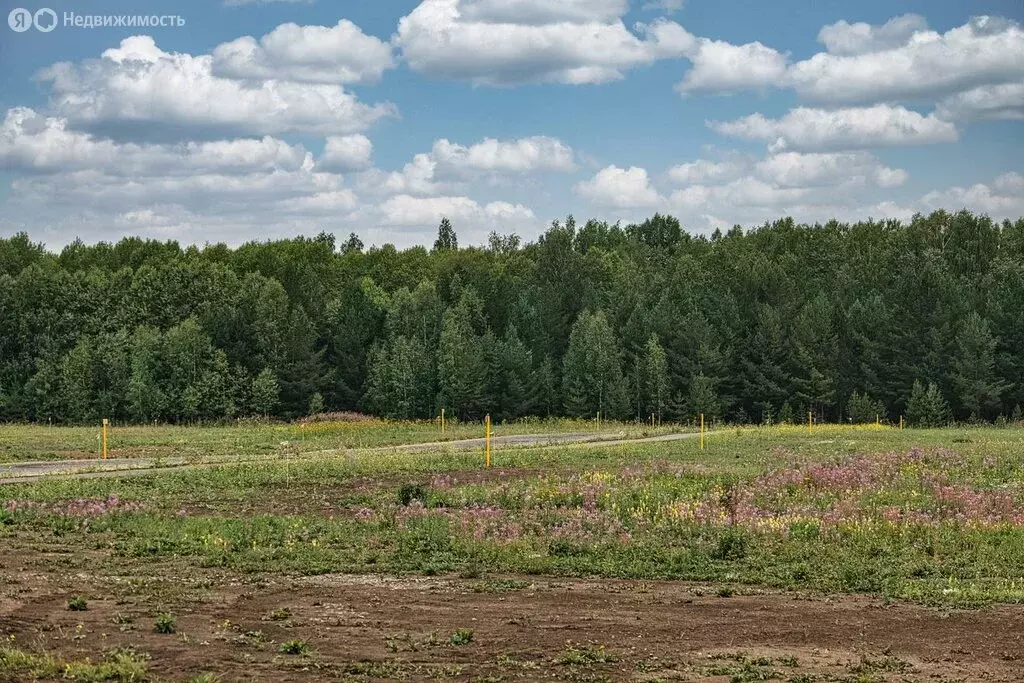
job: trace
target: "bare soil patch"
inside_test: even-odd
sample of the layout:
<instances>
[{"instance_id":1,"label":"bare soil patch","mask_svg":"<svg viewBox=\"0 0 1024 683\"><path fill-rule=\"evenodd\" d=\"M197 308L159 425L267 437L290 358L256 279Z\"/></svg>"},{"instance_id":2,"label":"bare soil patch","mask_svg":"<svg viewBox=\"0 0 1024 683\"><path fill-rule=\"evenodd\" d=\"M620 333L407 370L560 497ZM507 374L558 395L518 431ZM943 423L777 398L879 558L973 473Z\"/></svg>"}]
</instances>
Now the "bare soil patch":
<instances>
[{"instance_id":1,"label":"bare soil patch","mask_svg":"<svg viewBox=\"0 0 1024 683\"><path fill-rule=\"evenodd\" d=\"M555 579L526 576L444 577L403 577L332 575L309 577L243 575L195 567L179 561L122 563L100 551L81 557L26 545L6 554L0 567L0 635L24 650L54 653L67 660L100 659L105 651L125 646L149 656L149 670L162 680L183 680L205 671L220 674L223 681L450 680L697 681L1020 681L1024 660L1024 606L999 606L977 611L943 611L863 597L798 595L747 590L725 598L717 586L693 583ZM157 634L154 621L161 612L173 613L177 623L174 634ZM88 598L87 610L70 612L67 601L76 594ZM304 654L281 653L283 643L303 642ZM454 634L472 632L469 643L453 644Z\"/></svg>"}]
</instances>

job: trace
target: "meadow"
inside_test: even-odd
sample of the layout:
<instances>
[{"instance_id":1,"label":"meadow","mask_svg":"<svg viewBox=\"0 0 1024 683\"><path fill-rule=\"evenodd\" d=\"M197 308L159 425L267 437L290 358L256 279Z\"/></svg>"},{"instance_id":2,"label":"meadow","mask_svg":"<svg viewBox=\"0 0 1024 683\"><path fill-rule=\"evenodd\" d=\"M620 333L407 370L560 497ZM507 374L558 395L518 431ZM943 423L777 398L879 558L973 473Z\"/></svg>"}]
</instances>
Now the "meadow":
<instances>
[{"instance_id":1,"label":"meadow","mask_svg":"<svg viewBox=\"0 0 1024 683\"><path fill-rule=\"evenodd\" d=\"M1010 609L1018 621L1024 598L1024 429L979 427L933 430L823 426L723 429L709 435L704 451L694 439L655 443L498 449L488 470L479 451L357 452L169 471L128 478L54 479L0 487L0 544L9 549L0 565L8 582L0 599L24 602L22 592L67 601L74 590L93 591L94 598L127 600L149 618L197 600L196 594L237 582L264 587L291 581L307 587L319 577L406 577L411 581L452 581L473 592L511 594L539 583L565 581L625 581L626 591L666 580L713 599L775 594L822 598L864 595L883 604L930 610ZM228 449L241 432L198 430L192 448ZM395 425L363 443L393 443L412 434L435 438L417 425ZM272 448L279 431L253 434L245 448ZM17 577L28 569L51 577L45 591ZM0 657L7 667L33 649L14 649ZM198 588L184 580L194 576L217 576ZM45 662L22 660L23 671L43 670ZM766 668L734 657L729 667ZM167 444L190 433L167 428ZM16 635L20 643L27 628L42 628L34 617ZM690 676L715 676L691 664ZM68 431L50 443L72 443ZM608 660L607 676L623 666Z\"/></svg>"}]
</instances>

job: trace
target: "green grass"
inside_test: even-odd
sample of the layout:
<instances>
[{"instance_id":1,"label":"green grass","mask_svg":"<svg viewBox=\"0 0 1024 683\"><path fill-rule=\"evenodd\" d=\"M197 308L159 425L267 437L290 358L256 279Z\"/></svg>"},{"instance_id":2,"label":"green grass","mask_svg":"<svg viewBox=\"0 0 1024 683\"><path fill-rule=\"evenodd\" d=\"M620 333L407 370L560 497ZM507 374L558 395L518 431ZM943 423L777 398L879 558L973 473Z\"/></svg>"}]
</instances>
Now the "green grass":
<instances>
[{"instance_id":1,"label":"green grass","mask_svg":"<svg viewBox=\"0 0 1024 683\"><path fill-rule=\"evenodd\" d=\"M483 423L448 421L445 432L434 421L403 421L370 420L363 422L338 422L309 424L249 423L236 425L199 427L165 425L153 426L112 426L108 433L108 458L184 458L190 460L236 456L251 457L298 454L328 450L368 448L484 437ZM99 426L53 426L0 424L0 462L32 461L97 458L101 456ZM492 426L494 436L544 433L597 432L596 420L533 419ZM617 433L636 435L664 433L678 428L673 426L653 427L631 423L604 423L599 430L611 436Z\"/></svg>"},{"instance_id":2,"label":"green grass","mask_svg":"<svg viewBox=\"0 0 1024 683\"><path fill-rule=\"evenodd\" d=\"M931 430L822 427L792 428L725 430L710 436L703 452L695 440L603 447L585 446L504 450L495 453L495 468L483 473L480 453L365 453L288 462L222 466L119 479L52 480L0 487L0 542L13 537L108 549L114 556L141 561L171 557L242 572L383 572L450 573L473 577L494 573L716 581L729 594L744 583L788 590L863 593L940 605L971 606L995 602L1024 602L1024 430L977 428ZM142 502L141 509L83 518L61 513L65 500L109 498ZM516 590L524 583L480 582L481 590ZM874 468L883 474L865 484L856 478ZM807 484L811 473L829 485Z\"/></svg>"},{"instance_id":3,"label":"green grass","mask_svg":"<svg viewBox=\"0 0 1024 683\"><path fill-rule=\"evenodd\" d=\"M121 683L142 683L150 680L145 656L130 650L115 650L107 653L101 662L94 662L88 659L79 661L65 661L49 654L36 654L12 647L0 647L0 678L7 680L32 680L37 679L78 681L82 683L114 682ZM7 679L5 674L17 674L18 678Z\"/></svg>"}]
</instances>

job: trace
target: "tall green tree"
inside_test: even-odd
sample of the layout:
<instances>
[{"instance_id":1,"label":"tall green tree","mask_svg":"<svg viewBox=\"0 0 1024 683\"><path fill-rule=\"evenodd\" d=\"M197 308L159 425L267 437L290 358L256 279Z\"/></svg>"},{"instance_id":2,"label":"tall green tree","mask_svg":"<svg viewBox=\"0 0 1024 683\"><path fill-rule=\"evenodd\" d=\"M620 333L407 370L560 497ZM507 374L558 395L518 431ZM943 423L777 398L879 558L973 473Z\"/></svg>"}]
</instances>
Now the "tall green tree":
<instances>
[{"instance_id":1,"label":"tall green tree","mask_svg":"<svg viewBox=\"0 0 1024 683\"><path fill-rule=\"evenodd\" d=\"M277 378L271 368L264 368L252 379L250 394L250 408L255 414L267 417L272 412L279 402L280 388Z\"/></svg>"},{"instance_id":2,"label":"tall green tree","mask_svg":"<svg viewBox=\"0 0 1024 683\"><path fill-rule=\"evenodd\" d=\"M566 412L570 415L578 417L589 417L599 413L605 417L621 417L626 409L626 388L621 365L621 350L603 312L584 311L573 326L563 364L563 388Z\"/></svg>"},{"instance_id":3,"label":"tall green tree","mask_svg":"<svg viewBox=\"0 0 1024 683\"><path fill-rule=\"evenodd\" d=\"M441 221L438 231L438 236L434 243L434 252L450 251L454 251L458 249L457 235L449 219L445 217Z\"/></svg>"},{"instance_id":4,"label":"tall green tree","mask_svg":"<svg viewBox=\"0 0 1024 683\"><path fill-rule=\"evenodd\" d=\"M646 345L643 360L643 383L645 400L645 412L654 415L658 422L662 421L669 403L670 391L667 356L656 334L652 334Z\"/></svg>"},{"instance_id":5,"label":"tall green tree","mask_svg":"<svg viewBox=\"0 0 1024 683\"><path fill-rule=\"evenodd\" d=\"M956 338L956 349L953 361L952 383L958 394L963 414L973 420L990 419L999 411L1002 395L1009 385L996 375L996 351L998 343L991 333L988 322L976 312L972 312L965 319Z\"/></svg>"}]
</instances>

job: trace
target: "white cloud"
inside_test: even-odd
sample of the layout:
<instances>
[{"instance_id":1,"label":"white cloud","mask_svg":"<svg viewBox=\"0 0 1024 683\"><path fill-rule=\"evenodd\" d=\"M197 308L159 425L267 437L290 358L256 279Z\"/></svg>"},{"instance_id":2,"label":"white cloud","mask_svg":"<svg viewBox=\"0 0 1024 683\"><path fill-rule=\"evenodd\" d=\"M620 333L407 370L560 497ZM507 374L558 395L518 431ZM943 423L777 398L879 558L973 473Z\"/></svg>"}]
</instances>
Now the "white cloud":
<instances>
[{"instance_id":1,"label":"white cloud","mask_svg":"<svg viewBox=\"0 0 1024 683\"><path fill-rule=\"evenodd\" d=\"M384 225L400 227L423 227L436 226L444 216L454 221L459 221L506 225L520 224L534 221L535 217L532 211L523 205L504 202L493 202L483 205L468 197L457 196L417 197L407 195L400 195L387 199L379 208L381 219Z\"/></svg>"},{"instance_id":2,"label":"white cloud","mask_svg":"<svg viewBox=\"0 0 1024 683\"><path fill-rule=\"evenodd\" d=\"M317 163L322 167L330 170L349 171L364 169L370 166L373 146L369 138L360 134L345 136L330 136L326 138L323 152Z\"/></svg>"},{"instance_id":3,"label":"white cloud","mask_svg":"<svg viewBox=\"0 0 1024 683\"><path fill-rule=\"evenodd\" d=\"M598 171L596 175L589 180L578 183L575 187L576 192L599 206L618 208L634 208L655 206L663 201L652 185L645 169L638 167L632 167L625 169L612 165Z\"/></svg>"},{"instance_id":4,"label":"white cloud","mask_svg":"<svg viewBox=\"0 0 1024 683\"><path fill-rule=\"evenodd\" d=\"M680 164L669 169L668 174L672 181L679 184L700 184L731 179L739 174L743 169L743 164L736 161L725 161L717 162L701 159L696 161Z\"/></svg>"},{"instance_id":5,"label":"white cloud","mask_svg":"<svg viewBox=\"0 0 1024 683\"><path fill-rule=\"evenodd\" d=\"M945 209L952 212L963 208L973 211L985 213L996 219L1008 218L1015 219L1024 215L1024 177L1014 171L997 177L992 184L977 183L969 187L954 186L942 191L934 191L927 194L919 201L923 210Z\"/></svg>"},{"instance_id":6,"label":"white cloud","mask_svg":"<svg viewBox=\"0 0 1024 683\"><path fill-rule=\"evenodd\" d=\"M240 139L213 141L193 141L172 145L121 143L99 138L85 132L69 130L66 119L44 116L29 108L17 107L8 110L0 127L0 161L5 169L48 173L88 170L116 176L140 176L218 173L245 173L281 169L294 171L302 169L310 170L313 164L311 156L301 145L293 145L269 136L258 139Z\"/></svg>"},{"instance_id":7,"label":"white cloud","mask_svg":"<svg viewBox=\"0 0 1024 683\"><path fill-rule=\"evenodd\" d=\"M762 179L781 187L805 187L853 184L859 185L870 184L885 188L896 187L906 182L908 175L904 170L883 166L876 157L863 152L843 153L808 153L784 152L770 156L756 164L756 172Z\"/></svg>"},{"instance_id":8,"label":"white cloud","mask_svg":"<svg viewBox=\"0 0 1024 683\"><path fill-rule=\"evenodd\" d=\"M844 20L825 26L819 31L818 40L825 45L829 53L842 56L858 55L901 47L906 44L915 33L927 30L927 23L923 16L913 14L906 14L891 19L882 25L874 25L862 22L852 24Z\"/></svg>"},{"instance_id":9,"label":"white cloud","mask_svg":"<svg viewBox=\"0 0 1024 683\"><path fill-rule=\"evenodd\" d=\"M80 64L58 63L40 72L40 79L51 83L53 108L75 126L101 126L112 134L122 133L132 125L151 133L154 126L173 132L191 128L222 133L271 134L302 132L320 134L347 134L364 130L381 118L394 115L396 109L390 104L366 105L337 85L309 84L271 80L254 85L212 75L212 56L162 52L150 36L134 36L121 41L120 47L106 50L101 59L84 61Z\"/></svg>"},{"instance_id":10,"label":"white cloud","mask_svg":"<svg viewBox=\"0 0 1024 683\"><path fill-rule=\"evenodd\" d=\"M402 170L383 174L382 180L380 171L373 169L362 177L361 181L365 186L376 185L390 194L418 194L425 195L436 194L445 190L441 183L435 182L435 174L437 163L430 154L415 154L412 161L405 164Z\"/></svg>"},{"instance_id":11,"label":"white cloud","mask_svg":"<svg viewBox=\"0 0 1024 683\"><path fill-rule=\"evenodd\" d=\"M1024 81L1019 82L982 86L945 98L939 102L936 112L939 117L948 120L1017 120L1024 119Z\"/></svg>"},{"instance_id":12,"label":"white cloud","mask_svg":"<svg viewBox=\"0 0 1024 683\"><path fill-rule=\"evenodd\" d=\"M997 177L993 184L996 191L1002 194L1012 196L1024 196L1024 175L1018 172L1008 172Z\"/></svg>"},{"instance_id":13,"label":"white cloud","mask_svg":"<svg viewBox=\"0 0 1024 683\"><path fill-rule=\"evenodd\" d=\"M747 89L754 89L781 84L786 74L787 64L786 56L758 42L736 45L721 41L702 38L697 41L696 49L686 54L694 66L675 87L682 93L701 91L729 93Z\"/></svg>"},{"instance_id":14,"label":"white cloud","mask_svg":"<svg viewBox=\"0 0 1024 683\"><path fill-rule=\"evenodd\" d=\"M800 107L790 111L780 119L769 119L758 113L730 121L708 121L707 125L720 134L754 140L763 140L771 143L772 151L794 150L807 151L833 151L876 147L941 143L957 141L958 134L954 125L931 114L925 116L902 107L886 105L830 110Z\"/></svg>"},{"instance_id":15,"label":"white cloud","mask_svg":"<svg viewBox=\"0 0 1024 683\"><path fill-rule=\"evenodd\" d=\"M430 152L417 154L400 171L384 172L373 168L360 175L356 182L369 193L428 195L453 192L472 181L524 175L541 171L570 172L576 169L573 149L555 138L535 136L511 140L500 140L488 138L469 146L457 144L445 139L436 140Z\"/></svg>"},{"instance_id":16,"label":"white cloud","mask_svg":"<svg viewBox=\"0 0 1024 683\"><path fill-rule=\"evenodd\" d=\"M1024 75L1024 32L1016 22L993 17L975 17L965 24L940 34L906 22L893 28L889 25L860 30L866 37L859 41L851 35L858 31L834 25L826 28L825 43L838 52L819 53L807 60L796 63L789 70L788 79L799 95L808 99L836 104L929 99L988 84L1020 80ZM896 46L883 48L897 42Z\"/></svg>"},{"instance_id":17,"label":"white cloud","mask_svg":"<svg viewBox=\"0 0 1024 683\"><path fill-rule=\"evenodd\" d=\"M380 79L384 71L393 67L395 63L390 45L376 37L364 34L360 28L346 19L342 19L334 26L302 26L292 23L281 24L257 42L252 36L245 36L217 46L213 51L212 72L215 77L261 80L273 79L319 83L341 84L374 82Z\"/></svg>"},{"instance_id":18,"label":"white cloud","mask_svg":"<svg viewBox=\"0 0 1024 683\"><path fill-rule=\"evenodd\" d=\"M439 140L433 145L432 158L442 165L458 171L471 171L525 173L543 170L570 172L576 169L572 148L556 139L542 136L536 136L507 141L488 138L469 147L452 143L446 139Z\"/></svg>"},{"instance_id":19,"label":"white cloud","mask_svg":"<svg viewBox=\"0 0 1024 683\"><path fill-rule=\"evenodd\" d=\"M414 71L435 77L469 81L481 85L510 85L541 82L569 84L600 83L622 78L628 69L653 63L659 59L679 56L692 47L694 38L676 23L662 19L649 25L636 24L636 34L627 29L619 17L629 4L619 0L576 0L556 3L537 0L518 0L509 3L497 0L425 0L401 20L392 42L400 49L404 59Z\"/></svg>"}]
</instances>

